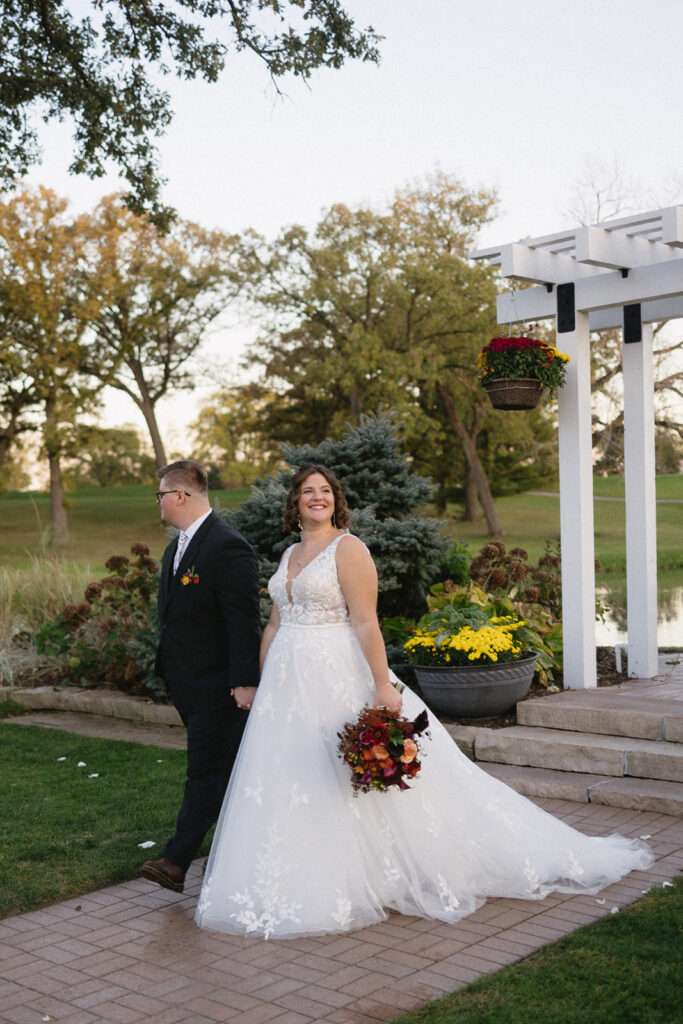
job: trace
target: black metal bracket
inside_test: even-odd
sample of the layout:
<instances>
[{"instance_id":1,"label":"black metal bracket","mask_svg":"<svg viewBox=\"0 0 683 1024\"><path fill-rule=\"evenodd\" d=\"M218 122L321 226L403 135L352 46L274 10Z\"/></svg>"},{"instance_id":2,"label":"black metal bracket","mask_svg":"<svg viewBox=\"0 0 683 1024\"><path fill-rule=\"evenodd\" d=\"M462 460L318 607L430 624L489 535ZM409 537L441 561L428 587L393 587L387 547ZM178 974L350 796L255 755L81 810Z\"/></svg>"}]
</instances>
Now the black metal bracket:
<instances>
[{"instance_id":1,"label":"black metal bracket","mask_svg":"<svg viewBox=\"0 0 683 1024\"><path fill-rule=\"evenodd\" d=\"M625 344L642 342L642 330L641 303L627 305L623 307L623 340Z\"/></svg>"},{"instance_id":2,"label":"black metal bracket","mask_svg":"<svg viewBox=\"0 0 683 1024\"><path fill-rule=\"evenodd\" d=\"M576 322L575 313L575 287L573 282L557 284L557 333L565 333L574 331Z\"/></svg>"},{"instance_id":3,"label":"black metal bracket","mask_svg":"<svg viewBox=\"0 0 683 1024\"><path fill-rule=\"evenodd\" d=\"M552 293L554 285L551 283L545 283L546 290L548 293Z\"/></svg>"}]
</instances>

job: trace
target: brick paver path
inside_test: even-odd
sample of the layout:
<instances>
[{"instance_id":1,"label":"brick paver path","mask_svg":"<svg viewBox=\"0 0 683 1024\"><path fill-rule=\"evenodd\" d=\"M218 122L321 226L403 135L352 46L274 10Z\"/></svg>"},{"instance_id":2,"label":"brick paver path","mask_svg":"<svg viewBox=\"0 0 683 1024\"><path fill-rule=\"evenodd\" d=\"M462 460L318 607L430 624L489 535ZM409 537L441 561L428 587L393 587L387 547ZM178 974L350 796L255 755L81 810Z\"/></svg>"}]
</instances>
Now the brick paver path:
<instances>
[{"instance_id":1,"label":"brick paver path","mask_svg":"<svg viewBox=\"0 0 683 1024\"><path fill-rule=\"evenodd\" d=\"M522 958L539 947L640 898L643 891L674 878L683 866L683 820L655 814L553 800L536 800L539 805L588 834L603 835L615 831L631 836L647 836L659 859L648 872L635 872L596 896L551 896L540 902L496 898L457 925L393 915L383 924L345 935L272 942L209 933L194 926L193 913L201 883L201 864L193 864L184 896L165 891L144 880L136 880L46 908L0 921L0 1023L31 1024L49 1020L59 1024L211 1024L228 1021L237 1024L313 1024L379 1024Z\"/></svg>"}]
</instances>

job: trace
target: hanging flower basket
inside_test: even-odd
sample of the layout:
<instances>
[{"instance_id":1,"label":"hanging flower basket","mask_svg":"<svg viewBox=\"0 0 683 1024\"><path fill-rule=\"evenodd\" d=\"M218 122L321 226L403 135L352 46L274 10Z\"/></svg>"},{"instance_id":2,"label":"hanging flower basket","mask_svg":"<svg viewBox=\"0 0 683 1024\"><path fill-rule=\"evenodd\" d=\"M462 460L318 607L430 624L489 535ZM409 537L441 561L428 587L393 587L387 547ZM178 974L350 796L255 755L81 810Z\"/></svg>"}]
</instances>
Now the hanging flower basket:
<instances>
[{"instance_id":1,"label":"hanging flower basket","mask_svg":"<svg viewBox=\"0 0 683 1024\"><path fill-rule=\"evenodd\" d=\"M507 410L522 410L534 408L538 405L544 388L555 389L563 386L569 357L546 343L527 336L493 338L479 355L478 362L480 369L479 382L486 391L495 408Z\"/></svg>"},{"instance_id":2,"label":"hanging flower basket","mask_svg":"<svg viewBox=\"0 0 683 1024\"><path fill-rule=\"evenodd\" d=\"M483 385L494 408L505 410L526 410L534 408L539 404L543 391L543 386L536 378L496 378Z\"/></svg>"}]
</instances>

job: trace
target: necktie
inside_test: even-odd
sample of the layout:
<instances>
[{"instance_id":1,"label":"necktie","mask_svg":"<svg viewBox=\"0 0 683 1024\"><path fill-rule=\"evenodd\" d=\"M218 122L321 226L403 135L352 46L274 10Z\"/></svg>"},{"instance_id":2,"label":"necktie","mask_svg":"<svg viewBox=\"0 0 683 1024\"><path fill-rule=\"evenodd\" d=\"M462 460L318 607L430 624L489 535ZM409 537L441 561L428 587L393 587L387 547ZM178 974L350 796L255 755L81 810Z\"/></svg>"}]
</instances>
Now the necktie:
<instances>
[{"instance_id":1,"label":"necktie","mask_svg":"<svg viewBox=\"0 0 683 1024\"><path fill-rule=\"evenodd\" d=\"M187 539L187 535L181 531L178 539L178 543L174 559L173 568L174 575L177 572L180 562L183 550Z\"/></svg>"}]
</instances>

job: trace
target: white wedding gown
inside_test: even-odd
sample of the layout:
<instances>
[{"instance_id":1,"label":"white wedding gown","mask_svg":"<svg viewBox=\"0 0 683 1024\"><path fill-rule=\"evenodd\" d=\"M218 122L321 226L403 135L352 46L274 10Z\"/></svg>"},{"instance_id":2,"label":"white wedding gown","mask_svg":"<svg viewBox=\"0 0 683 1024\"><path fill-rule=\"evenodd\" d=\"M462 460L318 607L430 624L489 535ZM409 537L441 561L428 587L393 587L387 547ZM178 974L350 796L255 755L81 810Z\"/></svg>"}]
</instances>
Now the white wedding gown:
<instances>
[{"instance_id":1,"label":"white wedding gown","mask_svg":"<svg viewBox=\"0 0 683 1024\"><path fill-rule=\"evenodd\" d=\"M470 763L430 711L430 737L420 737L422 768L409 790L352 794L350 768L337 756L338 731L374 698L370 671L352 629L336 569L335 553L339 536L295 577L287 594L289 548L268 587L282 618L270 649L219 820L196 913L196 921L203 928L265 938L279 938L354 930L386 919L388 910L455 923L492 896L540 899L552 891L594 893L636 868L647 868L654 859L646 844L616 835L605 838L585 837ZM409 688L404 689L402 714L413 719L425 706Z\"/></svg>"}]
</instances>

